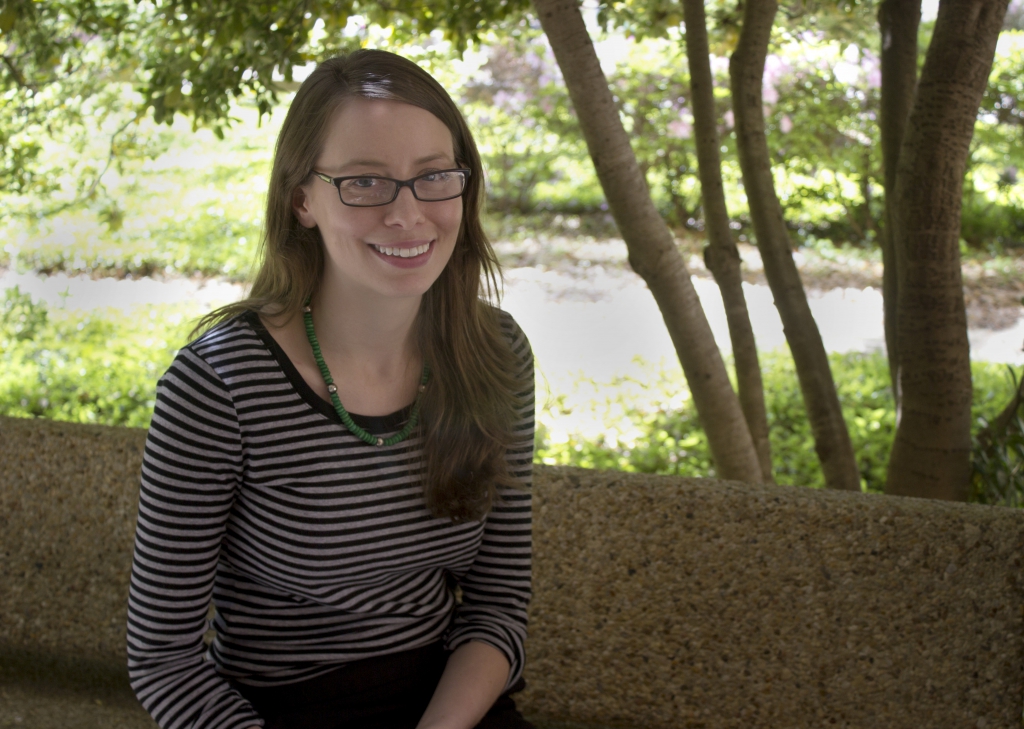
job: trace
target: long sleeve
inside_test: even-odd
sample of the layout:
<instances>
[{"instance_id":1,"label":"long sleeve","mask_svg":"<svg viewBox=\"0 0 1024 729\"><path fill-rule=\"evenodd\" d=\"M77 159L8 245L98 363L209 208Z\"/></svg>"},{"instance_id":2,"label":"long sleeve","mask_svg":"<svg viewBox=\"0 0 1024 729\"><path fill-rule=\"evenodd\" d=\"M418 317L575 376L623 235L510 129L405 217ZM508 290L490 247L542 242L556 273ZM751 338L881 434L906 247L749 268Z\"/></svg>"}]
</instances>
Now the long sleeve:
<instances>
[{"instance_id":1,"label":"long sleeve","mask_svg":"<svg viewBox=\"0 0 1024 729\"><path fill-rule=\"evenodd\" d=\"M213 662L205 659L204 633L223 535L241 478L242 450L238 420L230 393L211 366L188 347L182 351L158 385L155 410L144 453L138 521L130 589L128 624L128 665L131 684L140 701L163 729L242 729L263 723L250 705L216 671Z\"/></svg>"},{"instance_id":2,"label":"long sleeve","mask_svg":"<svg viewBox=\"0 0 1024 729\"><path fill-rule=\"evenodd\" d=\"M211 331L182 351L159 384L154 415L145 451L129 604L128 651L130 680L139 700L164 729L245 729L263 722L229 681L252 686L278 686L311 678L353 661L426 645L446 635L449 648L474 639L492 644L510 658L513 682L521 672L530 586L530 484L533 442L533 367L528 342L506 314L502 324L519 362L522 399L516 441L507 454L509 467L523 488L504 489L485 523L456 523L432 516L426 509L419 472L423 443L417 434L395 447L371 447L345 429L333 408L312 391L254 317L241 317ZM404 415L397 413L365 422L383 435L399 430ZM460 575L464 600L452 620L452 598L446 583L449 574ZM203 641L211 598L217 603L216 638L208 651Z\"/></svg>"},{"instance_id":3,"label":"long sleeve","mask_svg":"<svg viewBox=\"0 0 1024 729\"><path fill-rule=\"evenodd\" d=\"M505 655L511 665L507 689L519 679L523 669L528 605L531 595L531 561L532 539L531 500L532 464L534 445L534 370L533 356L526 337L511 318L505 313L503 325L520 367L518 379L522 385L519 415L515 431L517 440L507 453L508 470L519 481L520 487L500 490L495 505L487 516L480 548L470 570L460 581L462 603L457 609L446 641L449 650L471 640L476 640L492 645Z\"/></svg>"}]
</instances>

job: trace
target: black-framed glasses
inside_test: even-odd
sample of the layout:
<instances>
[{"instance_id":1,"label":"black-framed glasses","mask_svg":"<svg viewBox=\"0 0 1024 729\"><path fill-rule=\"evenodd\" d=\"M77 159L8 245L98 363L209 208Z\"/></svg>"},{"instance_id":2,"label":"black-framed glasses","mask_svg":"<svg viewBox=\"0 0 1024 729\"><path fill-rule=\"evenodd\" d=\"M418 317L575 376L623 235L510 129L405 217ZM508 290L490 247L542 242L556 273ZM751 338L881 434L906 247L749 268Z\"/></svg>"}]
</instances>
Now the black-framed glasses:
<instances>
[{"instance_id":1,"label":"black-framed glasses","mask_svg":"<svg viewBox=\"0 0 1024 729\"><path fill-rule=\"evenodd\" d=\"M332 177L313 170L313 174L320 179L337 187L342 204L349 206L360 207L369 207L387 205L394 201L403 187L409 187L417 200L428 202L450 200L463 194L471 169L451 169L429 172L407 180L403 180L369 175Z\"/></svg>"}]
</instances>

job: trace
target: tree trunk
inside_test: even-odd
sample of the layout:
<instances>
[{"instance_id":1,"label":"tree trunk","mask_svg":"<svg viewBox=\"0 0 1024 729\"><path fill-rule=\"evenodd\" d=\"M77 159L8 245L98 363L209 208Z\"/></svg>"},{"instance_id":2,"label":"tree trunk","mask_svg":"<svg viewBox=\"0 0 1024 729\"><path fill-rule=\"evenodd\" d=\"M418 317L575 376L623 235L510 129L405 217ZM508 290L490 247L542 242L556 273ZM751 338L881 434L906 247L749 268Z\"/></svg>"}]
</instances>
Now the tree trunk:
<instances>
[{"instance_id":1,"label":"tree trunk","mask_svg":"<svg viewBox=\"0 0 1024 729\"><path fill-rule=\"evenodd\" d=\"M630 264L648 285L657 302L677 352L720 476L750 482L761 482L762 476L754 444L712 333L670 230L657 212L622 123L576 0L534 0L534 4L566 83L595 168L614 217L628 247Z\"/></svg>"},{"instance_id":2,"label":"tree trunk","mask_svg":"<svg viewBox=\"0 0 1024 729\"><path fill-rule=\"evenodd\" d=\"M755 340L743 291L739 254L731 234L721 174L721 166L706 23L703 0L683 0L686 34L686 43L691 85L691 102L705 222L708 244L705 250L705 262L719 286L724 303L734 355L740 403L756 448L764 480L771 481L772 467L768 427L762 380Z\"/></svg>"},{"instance_id":3,"label":"tree trunk","mask_svg":"<svg viewBox=\"0 0 1024 729\"><path fill-rule=\"evenodd\" d=\"M889 464L886 489L888 493L965 501L969 492L972 383L959 254L960 220L964 174L978 108L987 84L998 36L1007 7L1007 0L945 0L941 5L900 152L895 185L894 245L897 258L897 333L899 349L898 388L901 394L896 436Z\"/></svg>"},{"instance_id":4,"label":"tree trunk","mask_svg":"<svg viewBox=\"0 0 1024 729\"><path fill-rule=\"evenodd\" d=\"M897 163L907 121L912 107L917 79L918 28L920 21L921 0L884 0L879 7L878 18L881 40L881 91L880 118L881 148L884 172L885 208L881 240L883 264L883 298L885 338L894 398L898 408L900 396L897 385L899 381L899 344L897 336L897 258L892 237Z\"/></svg>"},{"instance_id":5,"label":"tree trunk","mask_svg":"<svg viewBox=\"0 0 1024 729\"><path fill-rule=\"evenodd\" d=\"M812 315L793 257L781 206L774 188L763 115L762 82L768 42L777 8L776 0L760 0L745 3L742 29L737 47L730 61L730 70L735 128L740 164L752 220L765 271L793 358L826 483L829 488L860 491L860 477L821 337Z\"/></svg>"}]
</instances>

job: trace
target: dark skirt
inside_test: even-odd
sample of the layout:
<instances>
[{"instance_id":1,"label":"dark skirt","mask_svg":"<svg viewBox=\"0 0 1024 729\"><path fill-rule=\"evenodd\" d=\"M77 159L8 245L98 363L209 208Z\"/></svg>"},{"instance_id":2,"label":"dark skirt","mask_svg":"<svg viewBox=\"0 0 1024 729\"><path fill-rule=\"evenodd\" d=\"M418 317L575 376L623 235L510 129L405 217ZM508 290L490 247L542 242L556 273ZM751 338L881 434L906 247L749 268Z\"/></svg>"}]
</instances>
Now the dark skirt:
<instances>
[{"instance_id":1,"label":"dark skirt","mask_svg":"<svg viewBox=\"0 0 1024 729\"><path fill-rule=\"evenodd\" d=\"M426 647L354 662L312 679L282 686L257 687L234 683L235 688L250 702L265 721L265 729L415 729L427 706L439 681L449 655L439 642ZM509 694L522 689L525 685L521 678L509 692L500 696L476 729L534 729L522 716Z\"/></svg>"}]
</instances>

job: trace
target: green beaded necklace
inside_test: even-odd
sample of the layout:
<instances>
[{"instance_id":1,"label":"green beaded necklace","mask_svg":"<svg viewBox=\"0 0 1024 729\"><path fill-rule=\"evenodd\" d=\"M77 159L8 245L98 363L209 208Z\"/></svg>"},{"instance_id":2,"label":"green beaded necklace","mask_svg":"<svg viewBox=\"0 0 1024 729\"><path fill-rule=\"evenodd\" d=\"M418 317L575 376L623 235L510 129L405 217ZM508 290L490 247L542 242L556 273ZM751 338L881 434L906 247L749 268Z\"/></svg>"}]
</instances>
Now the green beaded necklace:
<instances>
[{"instance_id":1,"label":"green beaded necklace","mask_svg":"<svg viewBox=\"0 0 1024 729\"><path fill-rule=\"evenodd\" d=\"M314 329L309 301L308 299L303 308L305 329L317 364L325 381L333 406L346 428L354 435L369 445L384 446L392 446L405 440L415 427L418 421L421 397L429 380L429 365L425 363L417 395L406 425L396 434L386 439L372 435L356 424L342 405L337 394L337 387L324 360Z\"/></svg>"}]
</instances>

